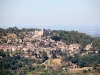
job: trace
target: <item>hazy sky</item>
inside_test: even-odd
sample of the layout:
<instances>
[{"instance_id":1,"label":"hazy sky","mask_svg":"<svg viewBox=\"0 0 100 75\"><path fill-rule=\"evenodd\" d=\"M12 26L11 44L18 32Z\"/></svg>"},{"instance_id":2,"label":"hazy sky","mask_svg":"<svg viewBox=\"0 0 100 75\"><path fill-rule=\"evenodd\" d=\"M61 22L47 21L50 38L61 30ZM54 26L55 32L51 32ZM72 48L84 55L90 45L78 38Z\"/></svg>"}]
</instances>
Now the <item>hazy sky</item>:
<instances>
[{"instance_id":1,"label":"hazy sky","mask_svg":"<svg viewBox=\"0 0 100 75\"><path fill-rule=\"evenodd\" d=\"M33 28L46 28L57 29L74 30L99 30L100 26L100 0L0 0L0 27L6 28L9 27L17 26L19 28L26 28L24 27Z\"/></svg>"}]
</instances>

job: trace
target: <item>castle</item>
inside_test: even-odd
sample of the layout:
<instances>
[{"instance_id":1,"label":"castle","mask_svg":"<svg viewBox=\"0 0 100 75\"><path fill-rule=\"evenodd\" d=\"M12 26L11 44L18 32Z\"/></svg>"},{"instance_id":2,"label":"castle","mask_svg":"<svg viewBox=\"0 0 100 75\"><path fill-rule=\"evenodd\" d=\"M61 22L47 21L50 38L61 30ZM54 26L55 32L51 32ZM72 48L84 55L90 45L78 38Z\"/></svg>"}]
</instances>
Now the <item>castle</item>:
<instances>
[{"instance_id":1,"label":"castle","mask_svg":"<svg viewBox=\"0 0 100 75\"><path fill-rule=\"evenodd\" d=\"M38 36L36 37L41 36L49 36L50 34L50 30L48 29L49 30L45 29L41 29L40 31L36 31L34 32L34 36Z\"/></svg>"}]
</instances>

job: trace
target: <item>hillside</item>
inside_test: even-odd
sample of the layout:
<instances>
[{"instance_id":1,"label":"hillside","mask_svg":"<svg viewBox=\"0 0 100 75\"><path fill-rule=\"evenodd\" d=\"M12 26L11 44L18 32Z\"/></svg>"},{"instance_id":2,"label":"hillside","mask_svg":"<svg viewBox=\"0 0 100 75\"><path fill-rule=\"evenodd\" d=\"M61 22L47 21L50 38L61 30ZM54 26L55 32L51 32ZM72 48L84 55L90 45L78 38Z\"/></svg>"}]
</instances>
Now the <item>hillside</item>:
<instances>
[{"instance_id":1,"label":"hillside","mask_svg":"<svg viewBox=\"0 0 100 75\"><path fill-rule=\"evenodd\" d=\"M89 35L85 34L86 33L81 33L77 31L69 31L57 30L41 29L29 28L31 29L22 28L24 29L19 29L16 27L10 28L10 27L7 29L0 28L0 68L0 73L3 75L5 75L4 72L7 74L22 75L26 74L26 75L30 74L45 75L58 75L65 74L63 75L70 74L71 74L71 71L73 71L74 68L75 70L72 74L73 75L76 73L79 74L86 74L100 72L100 68L99 63L100 65L100 58L99 60L100 54L100 38L94 38ZM81 69L85 67L88 69ZM88 70L90 66L90 68L92 69ZM79 70L78 72L77 70L78 68Z\"/></svg>"},{"instance_id":2,"label":"hillside","mask_svg":"<svg viewBox=\"0 0 100 75\"><path fill-rule=\"evenodd\" d=\"M61 40L65 42L67 43L65 44L78 43L79 43L84 46L85 45L93 42L92 41L93 37L92 39L91 36L84 33L80 33L76 31L63 31L59 30L61 31L52 31L52 35L53 33L52 38L52 39L56 40L57 37L59 41L60 40Z\"/></svg>"}]
</instances>

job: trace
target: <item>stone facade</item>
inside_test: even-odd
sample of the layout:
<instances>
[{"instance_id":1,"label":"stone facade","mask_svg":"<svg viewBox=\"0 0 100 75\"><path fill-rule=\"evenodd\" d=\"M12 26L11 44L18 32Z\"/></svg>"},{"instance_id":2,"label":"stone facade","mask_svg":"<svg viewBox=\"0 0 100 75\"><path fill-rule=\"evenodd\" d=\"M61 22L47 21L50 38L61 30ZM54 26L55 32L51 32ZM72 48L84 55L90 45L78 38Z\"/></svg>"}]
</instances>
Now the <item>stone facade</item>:
<instances>
[{"instance_id":1,"label":"stone facade","mask_svg":"<svg viewBox=\"0 0 100 75\"><path fill-rule=\"evenodd\" d=\"M50 30L44 29L39 30L41 31L36 31L34 32L34 36L38 37L41 36L46 36L50 35Z\"/></svg>"}]
</instances>

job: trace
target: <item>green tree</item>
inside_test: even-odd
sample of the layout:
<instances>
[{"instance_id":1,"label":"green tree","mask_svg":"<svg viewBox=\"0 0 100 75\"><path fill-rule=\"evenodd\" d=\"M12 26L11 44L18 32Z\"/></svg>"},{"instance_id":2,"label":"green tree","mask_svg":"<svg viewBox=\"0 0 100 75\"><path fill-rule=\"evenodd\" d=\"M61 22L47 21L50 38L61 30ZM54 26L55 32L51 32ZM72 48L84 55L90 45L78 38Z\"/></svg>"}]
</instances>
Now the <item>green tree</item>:
<instances>
[{"instance_id":1,"label":"green tree","mask_svg":"<svg viewBox=\"0 0 100 75\"><path fill-rule=\"evenodd\" d=\"M6 57L6 55L2 49L0 51L0 56L5 57Z\"/></svg>"},{"instance_id":2,"label":"green tree","mask_svg":"<svg viewBox=\"0 0 100 75\"><path fill-rule=\"evenodd\" d=\"M56 41L60 41L60 37L56 35L55 35L51 37L53 38L52 39Z\"/></svg>"},{"instance_id":3,"label":"green tree","mask_svg":"<svg viewBox=\"0 0 100 75\"><path fill-rule=\"evenodd\" d=\"M28 43L24 42L24 46L27 46L27 44Z\"/></svg>"},{"instance_id":4,"label":"green tree","mask_svg":"<svg viewBox=\"0 0 100 75\"><path fill-rule=\"evenodd\" d=\"M35 68L31 65L29 65L28 68L29 71L35 70Z\"/></svg>"},{"instance_id":5,"label":"green tree","mask_svg":"<svg viewBox=\"0 0 100 75\"><path fill-rule=\"evenodd\" d=\"M48 59L47 53L44 51L42 53L42 58L43 62Z\"/></svg>"},{"instance_id":6,"label":"green tree","mask_svg":"<svg viewBox=\"0 0 100 75\"><path fill-rule=\"evenodd\" d=\"M96 63L98 62L94 62L93 67L93 69L96 69L98 64Z\"/></svg>"},{"instance_id":7,"label":"green tree","mask_svg":"<svg viewBox=\"0 0 100 75\"><path fill-rule=\"evenodd\" d=\"M20 75L24 75L22 71L18 74Z\"/></svg>"},{"instance_id":8,"label":"green tree","mask_svg":"<svg viewBox=\"0 0 100 75\"><path fill-rule=\"evenodd\" d=\"M100 75L100 66L97 70Z\"/></svg>"},{"instance_id":9,"label":"green tree","mask_svg":"<svg viewBox=\"0 0 100 75\"><path fill-rule=\"evenodd\" d=\"M52 58L56 58L56 54L55 51L50 52L52 53Z\"/></svg>"},{"instance_id":10,"label":"green tree","mask_svg":"<svg viewBox=\"0 0 100 75\"><path fill-rule=\"evenodd\" d=\"M83 73L87 73L87 70L83 70Z\"/></svg>"}]
</instances>

